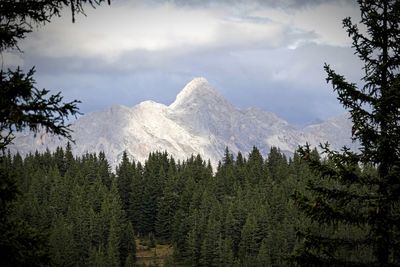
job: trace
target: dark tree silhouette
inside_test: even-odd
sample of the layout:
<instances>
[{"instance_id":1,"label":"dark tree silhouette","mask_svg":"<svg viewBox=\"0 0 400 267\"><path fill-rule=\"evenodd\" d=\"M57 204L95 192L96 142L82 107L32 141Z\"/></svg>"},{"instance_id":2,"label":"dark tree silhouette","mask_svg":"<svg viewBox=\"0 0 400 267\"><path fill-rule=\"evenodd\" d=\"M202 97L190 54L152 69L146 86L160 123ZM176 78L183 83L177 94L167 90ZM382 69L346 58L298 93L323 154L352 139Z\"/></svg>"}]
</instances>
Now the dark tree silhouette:
<instances>
[{"instance_id":1,"label":"dark tree silhouette","mask_svg":"<svg viewBox=\"0 0 400 267\"><path fill-rule=\"evenodd\" d=\"M317 230L310 228L306 231L299 232L302 242L294 257L295 261L303 266L400 266L400 247L399 240L400 212L399 208L400 188L400 77L399 73L400 61L400 1L388 0L373 1L367 0L359 0L361 15L361 23L366 26L366 33L362 34L358 26L353 24L350 18L343 19L343 24L352 40L356 55L363 61L365 74L363 78L364 86L359 88L331 69L329 65L324 66L328 76L327 80L338 94L338 99L350 113L353 124L353 139L360 143L360 152L356 153L345 149L341 152L330 151L328 146L324 147L329 159L322 163L310 157L310 149L306 146L302 151L303 156L310 162L314 170L320 174L321 179L310 182L308 194L296 194L295 198L299 206L316 224Z\"/></svg>"},{"instance_id":2,"label":"dark tree silhouette","mask_svg":"<svg viewBox=\"0 0 400 267\"><path fill-rule=\"evenodd\" d=\"M49 91L44 89L40 90L35 87L35 81L33 77L35 71L33 67L25 74L19 67L15 70L3 70L3 66L0 72L0 149L4 150L6 146L12 142L14 131L21 131L24 127L37 132L41 126L48 132L66 137L71 139L70 131L66 122L67 115L76 115L78 111L77 105L79 101L75 101L64 103L61 94L49 95ZM84 4L89 4L93 7L100 4L106 0L26 0L22 1L8 0L0 0L0 54L10 49L19 50L18 42L22 39L36 27L46 24L55 16L59 16L63 7L70 7L72 14L72 21L75 21L75 15L80 13L84 14Z\"/></svg>"},{"instance_id":3,"label":"dark tree silhouette","mask_svg":"<svg viewBox=\"0 0 400 267\"><path fill-rule=\"evenodd\" d=\"M49 91L44 89L40 90L35 87L34 67L25 74L19 67L15 70L3 70L3 61L0 73L0 149L2 154L0 157L0 266L43 266L48 258L45 244L42 236L33 229L22 223L12 219L10 215L12 208L12 202L17 197L18 191L13 174L8 171L7 164L7 158L4 154L6 147L13 141L13 132L22 130L26 128L33 131L37 131L42 127L48 132L71 139L69 127L66 120L69 115L76 115L78 111L77 105L79 101L64 103L61 94L49 95ZM75 15L80 13L84 14L84 5L89 4L94 7L105 1L103 0L0 0L0 53L13 49L19 50L18 42L26 37L34 28L48 23L53 16L59 16L62 8L69 7L72 13L72 21L76 20Z\"/></svg>"}]
</instances>

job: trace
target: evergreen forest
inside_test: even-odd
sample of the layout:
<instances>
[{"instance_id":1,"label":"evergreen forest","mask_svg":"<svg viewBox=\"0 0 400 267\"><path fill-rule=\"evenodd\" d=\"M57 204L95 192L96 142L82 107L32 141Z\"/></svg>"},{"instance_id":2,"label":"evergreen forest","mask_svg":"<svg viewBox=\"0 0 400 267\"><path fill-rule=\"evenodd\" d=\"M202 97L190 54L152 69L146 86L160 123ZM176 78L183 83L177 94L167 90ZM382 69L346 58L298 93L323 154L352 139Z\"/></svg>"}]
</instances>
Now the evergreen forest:
<instances>
[{"instance_id":1,"label":"evergreen forest","mask_svg":"<svg viewBox=\"0 0 400 267\"><path fill-rule=\"evenodd\" d=\"M3 160L1 170L11 178L15 178L21 193L13 203L12 214L13 219L28 226L43 240L40 253L45 256L48 264L54 266L135 266L136 240L148 240L148 245L165 244L173 246L173 253L163 261L162 266L288 266L293 264L289 258L296 246L296 226L312 227L310 220L301 214L291 197L295 190L305 193L306 184L313 175L305 161L296 152L292 158L288 158L277 148L272 148L267 158L263 158L256 146L246 157L241 154L233 155L227 150L216 171L198 155L181 162L175 160L165 152L152 152L144 163L129 160L125 152L116 172L112 173L103 153L74 157L68 144L66 148L58 148L55 152L35 153L23 158L19 155L9 155ZM315 160L321 161L316 150L311 153ZM360 233L341 230L355 237ZM368 257L369 249L362 252L362 257ZM374 172L373 168L358 171ZM324 159L324 164L329 164L329 160Z\"/></svg>"}]
</instances>

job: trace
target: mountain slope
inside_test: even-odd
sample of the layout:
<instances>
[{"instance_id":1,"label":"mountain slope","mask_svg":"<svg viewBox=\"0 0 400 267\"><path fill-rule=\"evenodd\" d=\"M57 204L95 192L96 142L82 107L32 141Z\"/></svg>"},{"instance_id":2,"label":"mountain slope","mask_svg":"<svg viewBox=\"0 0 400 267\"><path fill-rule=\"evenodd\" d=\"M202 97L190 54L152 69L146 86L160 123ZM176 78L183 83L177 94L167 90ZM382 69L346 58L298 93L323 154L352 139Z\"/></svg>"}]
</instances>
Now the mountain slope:
<instances>
[{"instance_id":1,"label":"mountain slope","mask_svg":"<svg viewBox=\"0 0 400 267\"><path fill-rule=\"evenodd\" d=\"M105 110L88 114L83 116L73 123L72 128L76 142L72 147L74 153L78 155L88 152L97 152L104 151L112 167L116 166L125 150L135 160L144 161L150 152L157 150L167 151L177 159L185 159L192 154L200 154L215 166L223 155L225 147L229 147L230 151L234 153L241 151L246 154L256 145L264 155L268 152L271 146L277 146L287 153L292 153L301 144L307 141L314 146L327 141L331 142L333 147L338 149L344 145L351 146L350 135L351 123L344 115L330 120L301 129L294 128L289 123L272 113L253 108L243 110L236 108L226 100L203 78L194 78L177 96L175 102L168 106L151 101L145 101L131 108L117 105L111 107ZM18 133L10 150L14 153L18 150L22 155L36 150L43 151L47 148L52 151L58 146L64 146L67 141L42 132L35 135L29 132Z\"/></svg>"}]
</instances>

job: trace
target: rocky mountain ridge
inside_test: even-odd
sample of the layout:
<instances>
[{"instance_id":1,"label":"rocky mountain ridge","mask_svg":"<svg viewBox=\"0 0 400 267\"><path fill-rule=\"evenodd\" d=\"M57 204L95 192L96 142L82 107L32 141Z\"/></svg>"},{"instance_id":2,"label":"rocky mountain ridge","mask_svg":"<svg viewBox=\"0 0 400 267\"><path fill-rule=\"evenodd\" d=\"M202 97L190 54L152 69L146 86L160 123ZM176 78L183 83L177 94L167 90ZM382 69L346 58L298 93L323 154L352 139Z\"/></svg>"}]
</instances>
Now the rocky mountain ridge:
<instances>
[{"instance_id":1,"label":"rocky mountain ridge","mask_svg":"<svg viewBox=\"0 0 400 267\"><path fill-rule=\"evenodd\" d=\"M356 145L350 141L351 124L346 115L339 116L326 121L298 129L271 112L267 112L256 108L238 109L221 96L208 82L205 78L194 78L177 96L175 102L168 106L151 101L145 101L131 108L119 105L115 105L102 111L90 113L81 117L72 124L73 136L76 142L72 147L74 154L79 155L89 152L104 152L112 167L116 166L121 159L123 151L127 151L128 155L136 160L143 162L151 151L168 151L174 158L183 160L194 154L200 154L205 159L209 159L214 167L222 157L227 146L234 155L239 151L246 154L256 145L265 156L272 145L278 147L284 152L289 154L294 152L297 147L307 142L314 146L327 142L331 143L333 148L339 149L345 145L356 150ZM67 141L43 132L36 133L24 132L17 133L13 144L9 147L12 153L18 152L23 155L35 151L54 150L59 146L65 146Z\"/></svg>"}]
</instances>

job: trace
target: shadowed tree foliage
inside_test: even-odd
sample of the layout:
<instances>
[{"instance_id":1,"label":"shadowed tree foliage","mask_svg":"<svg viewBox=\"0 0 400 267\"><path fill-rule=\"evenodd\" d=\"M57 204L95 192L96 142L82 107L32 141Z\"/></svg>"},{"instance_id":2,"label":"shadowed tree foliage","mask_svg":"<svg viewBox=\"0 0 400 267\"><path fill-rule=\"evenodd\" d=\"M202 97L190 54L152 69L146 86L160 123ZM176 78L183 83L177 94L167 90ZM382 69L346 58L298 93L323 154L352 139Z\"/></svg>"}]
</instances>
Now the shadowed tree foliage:
<instances>
[{"instance_id":1,"label":"shadowed tree foliage","mask_svg":"<svg viewBox=\"0 0 400 267\"><path fill-rule=\"evenodd\" d=\"M27 128L36 132L42 127L48 132L63 136L71 139L70 131L66 122L67 115L76 115L78 112L77 105L79 101L75 101L64 103L61 94L50 95L48 90L36 88L33 76L35 72L34 67L25 74L19 67L15 70L3 70L3 61L0 73L0 149L4 150L6 146L12 142L13 137L12 133ZM22 39L36 27L41 26L49 22L53 16L60 16L62 9L66 7L70 8L72 13L72 21L75 21L75 15L80 13L84 14L84 5L89 4L93 7L100 4L106 0L25 0L21 1L9 0L0 0L0 53L10 50L19 50L18 42Z\"/></svg>"},{"instance_id":2,"label":"shadowed tree foliage","mask_svg":"<svg viewBox=\"0 0 400 267\"><path fill-rule=\"evenodd\" d=\"M2 168L13 175L16 165L24 175L18 178L18 182L24 180L28 181L26 187L21 187L22 194L12 202L13 207L7 217L13 219L9 221L17 222L33 229L29 239L18 238L24 245L29 246L28 250L17 243L18 247L11 250L2 250L1 253L6 252L8 256L0 258L1 266L63 266L123 266L127 261L132 265L135 260L136 249L133 228L126 215L118 191L116 178L112 173L108 172L109 179L104 179L104 174L97 171L103 164L101 157L93 154L89 154L71 159L71 164L67 166L63 175L59 170L60 155L64 155L63 161L67 159L68 155L62 148L58 148L54 153L46 152L42 154L28 155L21 162L18 155L11 158ZM35 240L44 235L33 236L33 233L48 233L48 242L39 242ZM1 239L0 243L9 241L11 239ZM11 228L11 233L15 232L19 228ZM107 185L111 179L111 188ZM2 249L8 248L4 245Z\"/></svg>"},{"instance_id":3,"label":"shadowed tree foliage","mask_svg":"<svg viewBox=\"0 0 400 267\"><path fill-rule=\"evenodd\" d=\"M79 101L74 101L67 103L63 103L63 98L60 93L48 96L49 91L44 89L40 90L35 87L35 81L33 77L35 70L32 68L28 73L24 74L18 67L15 71L9 70L6 72L0 71L0 149L4 151L5 147L13 141L13 132L20 131L27 128L36 132L43 128L47 132L66 137L71 139L71 131L66 121L68 115L76 115L78 111L77 105Z\"/></svg>"},{"instance_id":4,"label":"shadowed tree foliage","mask_svg":"<svg viewBox=\"0 0 400 267\"><path fill-rule=\"evenodd\" d=\"M7 160L4 154L6 147L13 141L13 132L27 129L37 132L43 127L45 131L71 139L71 133L66 119L70 115L76 115L78 111L77 107L78 101L64 103L61 94L49 95L49 91L44 89L40 90L36 88L33 76L35 72L34 67L25 74L20 68L3 70L3 61L0 73L0 151L0 163L1 167L0 176L0 249L1 253L0 266L44 266L47 260L47 250L43 241L43 236L39 235L36 230L11 218L10 215L13 209L12 202L17 198L18 190L16 183L16 178L7 166ZM71 9L73 22L77 13L84 13L83 4L89 4L93 7L105 1L99 0L23 0L19 1L13 0L0 0L0 53L10 50L19 50L18 42L35 28L49 22L53 16L59 16L62 8L68 7Z\"/></svg>"},{"instance_id":5,"label":"shadowed tree foliage","mask_svg":"<svg viewBox=\"0 0 400 267\"><path fill-rule=\"evenodd\" d=\"M360 143L360 152L352 152L345 148L340 152L331 151L327 145L323 147L328 159L322 163L311 156L309 147L303 148L301 152L321 178L309 182L309 194L296 194L295 198L298 205L315 224L311 227L299 233L301 243L293 258L300 266L400 266L400 212L399 208L400 186L400 80L399 72L400 62L400 2L391 0L372 1L368 0L358 0L361 11L361 23L365 25L367 31L364 35L357 25L353 24L350 18L343 19L343 24L352 40L355 53L363 61L365 74L362 80L364 84L360 89L326 65L327 79L338 94L338 99L349 112L353 123L352 133L354 139Z\"/></svg>"}]
</instances>

